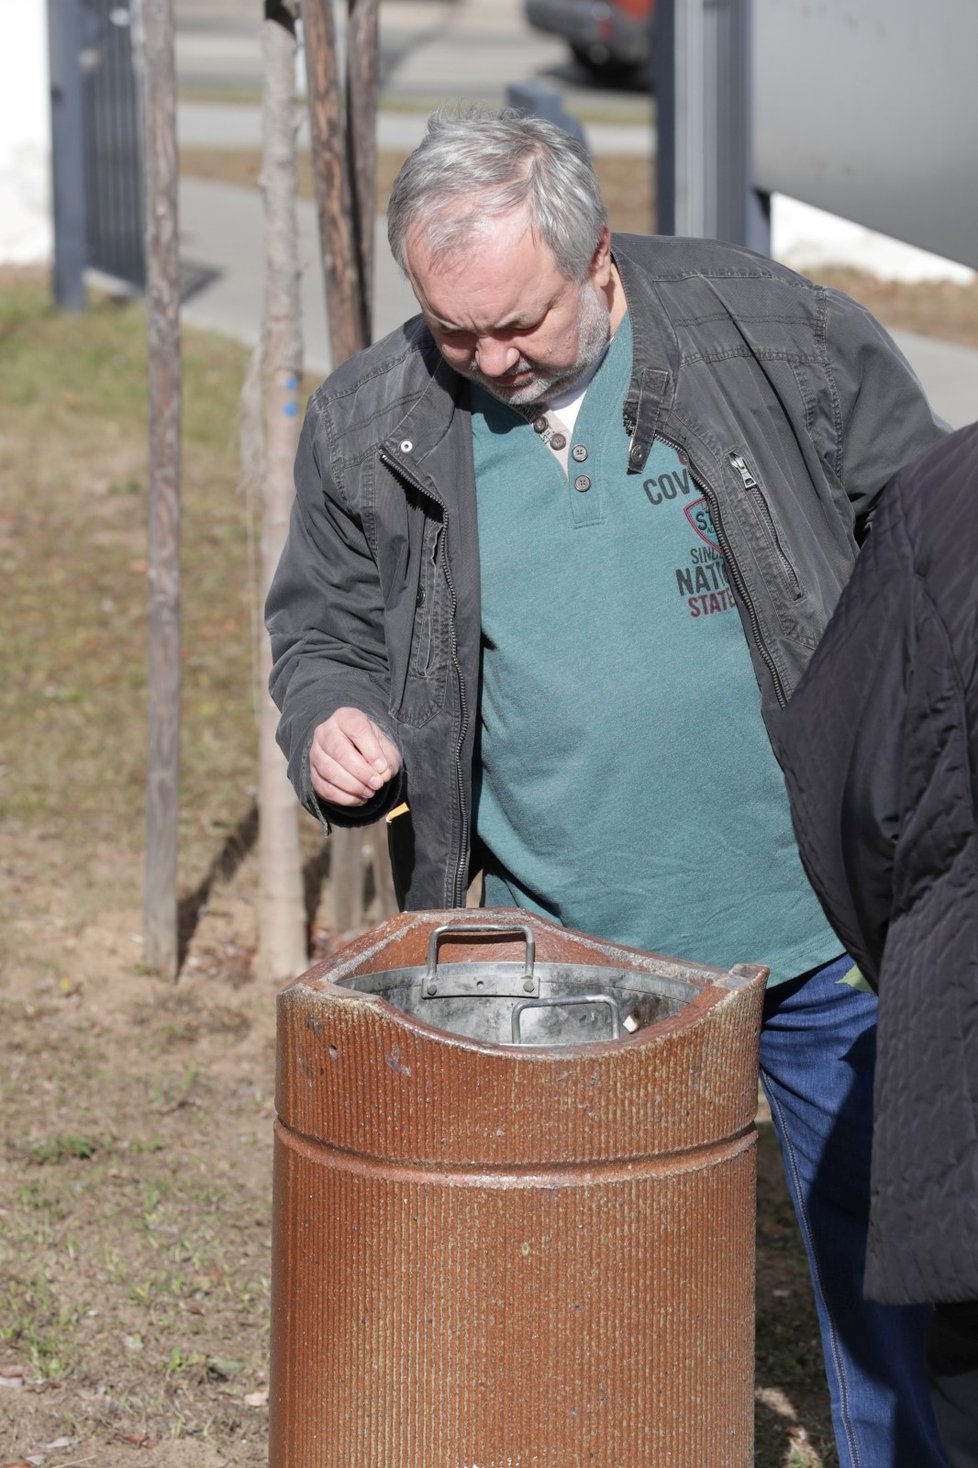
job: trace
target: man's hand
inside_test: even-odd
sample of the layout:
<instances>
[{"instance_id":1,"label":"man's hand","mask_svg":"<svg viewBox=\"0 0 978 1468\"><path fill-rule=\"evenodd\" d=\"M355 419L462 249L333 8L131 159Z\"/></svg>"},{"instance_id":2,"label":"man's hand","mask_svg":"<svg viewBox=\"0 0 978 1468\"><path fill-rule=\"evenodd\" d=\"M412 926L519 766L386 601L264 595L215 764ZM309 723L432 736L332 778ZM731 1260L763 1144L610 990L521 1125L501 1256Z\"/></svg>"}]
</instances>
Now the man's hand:
<instances>
[{"instance_id":1,"label":"man's hand","mask_svg":"<svg viewBox=\"0 0 978 1468\"><path fill-rule=\"evenodd\" d=\"M400 753L383 732L361 711L352 707L342 707L316 728L310 752L310 771L313 788L320 799L336 805L352 807L362 805L398 773L401 767Z\"/></svg>"}]
</instances>

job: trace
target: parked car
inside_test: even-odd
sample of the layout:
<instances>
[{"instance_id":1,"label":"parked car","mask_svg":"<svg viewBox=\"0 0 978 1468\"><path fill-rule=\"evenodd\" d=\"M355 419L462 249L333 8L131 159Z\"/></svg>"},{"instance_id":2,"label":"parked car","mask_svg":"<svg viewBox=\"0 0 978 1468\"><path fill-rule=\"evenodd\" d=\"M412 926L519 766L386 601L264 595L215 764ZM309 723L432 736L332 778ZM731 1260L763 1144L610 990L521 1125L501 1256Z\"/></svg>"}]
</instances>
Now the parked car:
<instances>
[{"instance_id":1,"label":"parked car","mask_svg":"<svg viewBox=\"0 0 978 1468\"><path fill-rule=\"evenodd\" d=\"M563 37L567 42L574 57L581 65L600 75L627 74L650 68L652 20L655 0L524 0L524 13L529 24L536 29Z\"/></svg>"}]
</instances>

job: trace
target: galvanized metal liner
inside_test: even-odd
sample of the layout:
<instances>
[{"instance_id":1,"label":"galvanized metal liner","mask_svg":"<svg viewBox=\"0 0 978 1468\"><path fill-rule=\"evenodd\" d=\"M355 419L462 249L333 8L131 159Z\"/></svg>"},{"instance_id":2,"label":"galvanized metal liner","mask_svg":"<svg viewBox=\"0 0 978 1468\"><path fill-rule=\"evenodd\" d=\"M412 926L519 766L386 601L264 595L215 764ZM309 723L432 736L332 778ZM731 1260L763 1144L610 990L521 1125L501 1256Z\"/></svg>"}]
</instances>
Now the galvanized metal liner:
<instances>
[{"instance_id":1,"label":"galvanized metal liner","mask_svg":"<svg viewBox=\"0 0 978 1468\"><path fill-rule=\"evenodd\" d=\"M426 965L359 974L340 981L342 986L377 995L425 1023L450 1032L497 1044L575 1044L618 1037L678 1013L698 992L695 984L675 977L606 965L536 962L534 933L527 923L453 919L431 928ZM439 966L439 945L443 941L465 942L476 946L486 937L515 937L525 945L522 963L494 960L450 963Z\"/></svg>"}]
</instances>

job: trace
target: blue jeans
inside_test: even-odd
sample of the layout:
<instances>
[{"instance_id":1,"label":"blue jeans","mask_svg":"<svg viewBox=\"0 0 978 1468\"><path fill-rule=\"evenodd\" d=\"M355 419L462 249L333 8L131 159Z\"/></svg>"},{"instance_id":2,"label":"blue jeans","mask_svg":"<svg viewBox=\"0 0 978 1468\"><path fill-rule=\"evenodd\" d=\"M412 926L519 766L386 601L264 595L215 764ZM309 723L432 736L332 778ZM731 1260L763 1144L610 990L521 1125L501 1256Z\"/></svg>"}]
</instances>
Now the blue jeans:
<instances>
[{"instance_id":1,"label":"blue jeans","mask_svg":"<svg viewBox=\"0 0 978 1468\"><path fill-rule=\"evenodd\" d=\"M840 1468L947 1468L929 1398L923 1349L931 1308L883 1306L863 1298L862 1287L868 1222L877 1000L838 981L852 964L845 956L813 973L767 990L760 1044L761 1078L780 1145L790 1192L807 1251L821 1333Z\"/></svg>"}]
</instances>

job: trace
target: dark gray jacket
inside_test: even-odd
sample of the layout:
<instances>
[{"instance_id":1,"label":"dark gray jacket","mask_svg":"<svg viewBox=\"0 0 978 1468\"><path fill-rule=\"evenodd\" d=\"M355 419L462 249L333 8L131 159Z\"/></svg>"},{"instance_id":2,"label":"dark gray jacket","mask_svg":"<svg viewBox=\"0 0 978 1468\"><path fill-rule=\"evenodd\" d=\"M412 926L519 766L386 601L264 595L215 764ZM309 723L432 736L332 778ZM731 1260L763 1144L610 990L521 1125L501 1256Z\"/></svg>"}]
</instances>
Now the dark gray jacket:
<instances>
[{"instance_id":1,"label":"dark gray jacket","mask_svg":"<svg viewBox=\"0 0 978 1468\"><path fill-rule=\"evenodd\" d=\"M405 907L452 907L463 902L471 859L471 781L478 698L480 595L474 475L466 383L443 362L420 316L340 367L310 399L296 463L297 494L288 539L266 606L273 653L271 691L282 712L279 736L298 797L312 812L341 824L368 822L405 799L412 815L398 820L395 878ZM622 451L630 472L640 477L655 435L674 444L708 499L752 655L765 718L788 701L855 562L858 523L892 474L946 431L929 410L919 383L891 340L864 308L755 254L715 242L625 235L613 240L635 338L633 374L623 413ZM345 704L361 709L392 736L403 756L403 776L357 812L319 805L311 787L307 757L315 727Z\"/></svg>"}]
</instances>

